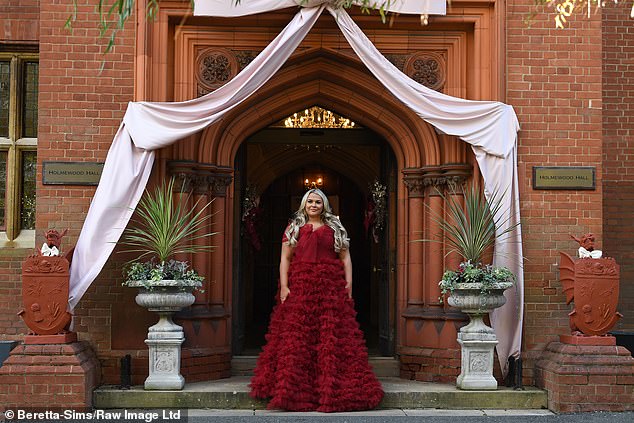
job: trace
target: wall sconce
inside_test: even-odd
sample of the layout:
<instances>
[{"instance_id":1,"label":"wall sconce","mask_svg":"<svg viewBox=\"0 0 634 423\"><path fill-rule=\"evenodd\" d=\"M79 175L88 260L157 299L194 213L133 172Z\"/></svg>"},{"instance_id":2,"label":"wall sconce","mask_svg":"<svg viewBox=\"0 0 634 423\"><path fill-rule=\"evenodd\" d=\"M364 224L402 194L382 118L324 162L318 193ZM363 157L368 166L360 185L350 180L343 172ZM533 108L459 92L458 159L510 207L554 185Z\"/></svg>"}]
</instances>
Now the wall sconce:
<instances>
[{"instance_id":1,"label":"wall sconce","mask_svg":"<svg viewBox=\"0 0 634 423\"><path fill-rule=\"evenodd\" d=\"M304 185L307 190L317 188L321 188L323 185L323 177L319 177L314 180L311 180L307 178L304 181Z\"/></svg>"}]
</instances>

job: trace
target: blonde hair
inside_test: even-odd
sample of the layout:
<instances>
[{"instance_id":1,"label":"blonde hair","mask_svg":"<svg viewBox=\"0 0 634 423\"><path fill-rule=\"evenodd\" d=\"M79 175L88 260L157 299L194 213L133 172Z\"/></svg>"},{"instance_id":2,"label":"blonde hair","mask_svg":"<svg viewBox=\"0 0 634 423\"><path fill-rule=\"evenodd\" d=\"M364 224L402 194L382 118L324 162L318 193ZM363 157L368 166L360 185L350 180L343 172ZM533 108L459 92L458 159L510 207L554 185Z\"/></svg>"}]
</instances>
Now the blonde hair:
<instances>
[{"instance_id":1,"label":"blonde hair","mask_svg":"<svg viewBox=\"0 0 634 423\"><path fill-rule=\"evenodd\" d=\"M349 248L349 239L346 230L337 216L333 214L327 196L320 190L315 188L307 191L302 199L299 207L285 232L289 244L292 248L297 244L300 228L307 223L308 217L305 210L309 194L315 194L321 197L323 204L323 209L320 217L323 223L333 229L334 233L334 246L335 252L339 253L341 250L345 250Z\"/></svg>"}]
</instances>

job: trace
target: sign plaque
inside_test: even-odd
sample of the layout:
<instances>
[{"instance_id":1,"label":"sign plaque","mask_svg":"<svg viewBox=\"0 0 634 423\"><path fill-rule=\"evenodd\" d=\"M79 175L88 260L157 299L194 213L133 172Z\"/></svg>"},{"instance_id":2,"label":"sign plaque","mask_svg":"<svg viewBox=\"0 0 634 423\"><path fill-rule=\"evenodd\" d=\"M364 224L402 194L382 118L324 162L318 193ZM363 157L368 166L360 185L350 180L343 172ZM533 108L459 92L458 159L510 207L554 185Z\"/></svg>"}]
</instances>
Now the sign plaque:
<instances>
[{"instance_id":1,"label":"sign plaque","mask_svg":"<svg viewBox=\"0 0 634 423\"><path fill-rule=\"evenodd\" d=\"M595 190L595 167L559 167L533 166L533 189L572 190Z\"/></svg>"},{"instance_id":2,"label":"sign plaque","mask_svg":"<svg viewBox=\"0 0 634 423\"><path fill-rule=\"evenodd\" d=\"M43 162L42 179L44 185L98 185L103 169L104 163L92 162L48 162Z\"/></svg>"}]
</instances>

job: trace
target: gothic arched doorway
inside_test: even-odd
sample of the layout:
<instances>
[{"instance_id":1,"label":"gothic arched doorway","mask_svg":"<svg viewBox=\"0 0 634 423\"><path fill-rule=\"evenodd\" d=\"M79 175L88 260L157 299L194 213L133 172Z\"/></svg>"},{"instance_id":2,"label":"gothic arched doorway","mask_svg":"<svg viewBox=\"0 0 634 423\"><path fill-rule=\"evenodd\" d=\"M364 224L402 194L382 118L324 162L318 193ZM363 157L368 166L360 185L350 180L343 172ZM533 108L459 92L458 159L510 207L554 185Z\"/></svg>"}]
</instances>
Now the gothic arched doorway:
<instances>
[{"instance_id":1,"label":"gothic arched doorway","mask_svg":"<svg viewBox=\"0 0 634 423\"><path fill-rule=\"evenodd\" d=\"M353 292L358 320L364 333L370 355L392 356L395 349L396 276L394 271L396 243L391 231L395 231L395 213L389 213L382 230L365 230L364 217L374 180L387 187L385 208L395 209L395 195L390 196L389 185L395 187L396 169L394 156L388 144L374 132L366 128L345 129L287 129L274 125L249 137L241 146L236 157L236 185L235 210L240 214L241 228L234 239L239 248L234 251L234 266L232 350L235 355L257 355L262 346L278 285L278 271L282 233L305 191L305 184L321 179L322 188L330 198L335 213L339 215L350 235L354 285ZM244 215L254 194L259 198L259 210L256 218Z\"/></svg>"}]
</instances>

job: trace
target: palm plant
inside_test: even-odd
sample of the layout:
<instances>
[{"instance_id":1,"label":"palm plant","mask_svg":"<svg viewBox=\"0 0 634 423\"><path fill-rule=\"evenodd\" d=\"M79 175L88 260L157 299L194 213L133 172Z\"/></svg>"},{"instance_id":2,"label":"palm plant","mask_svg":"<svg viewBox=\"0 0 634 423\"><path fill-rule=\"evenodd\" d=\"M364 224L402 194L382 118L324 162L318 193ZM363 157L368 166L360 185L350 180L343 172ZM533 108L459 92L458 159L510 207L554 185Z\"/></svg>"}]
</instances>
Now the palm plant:
<instances>
[{"instance_id":1,"label":"palm plant","mask_svg":"<svg viewBox=\"0 0 634 423\"><path fill-rule=\"evenodd\" d=\"M447 255L455 252L462 256L463 261L457 270L447 270L439 283L442 294L452 293L460 283L476 283L481 284L481 293L486 294L496 284L504 282L512 282L516 276L508 269L504 267L495 267L481 263L487 251L494 247L496 240L502 239L517 229L519 223L509 225L508 218L503 216L501 212L503 195L496 192L491 193L487 199L476 184L467 186L462 194L464 204L459 200L460 196L456 195L445 196L441 194L445 201L447 218L432 210L432 217L438 224L445 236L445 242L449 247ZM499 233L496 229L501 227L505 227ZM421 240L426 241L443 242L438 240Z\"/></svg>"},{"instance_id":2,"label":"palm plant","mask_svg":"<svg viewBox=\"0 0 634 423\"><path fill-rule=\"evenodd\" d=\"M449 217L448 219L441 216L433 216L445 234L446 240L450 247L449 253L457 252L468 262L476 264L481 262L485 252L494 246L496 240L508 235L515 230L519 224L509 225L499 233L495 231L507 223L509 219L501 216L502 200L503 196L494 191L487 200L485 196L475 184L470 184L464 191L463 195L464 201L464 207L455 195L444 197Z\"/></svg>"},{"instance_id":3,"label":"palm plant","mask_svg":"<svg viewBox=\"0 0 634 423\"><path fill-rule=\"evenodd\" d=\"M191 208L186 206L189 201L189 195L182 201L177 201L174 197L174 178L157 186L153 191L146 193L137 206L136 215L131 220L132 225L127 228L120 243L128 247L125 251L139 253L138 258L128 263L124 270L127 280L146 280L177 279L191 277L199 277L183 262L172 259L178 254L186 254L213 250L213 246L196 244L194 240L209 238L217 233L205 231L205 227L213 216L207 212L213 201L208 202L199 208L200 198ZM150 258L144 263L138 261L144 258Z\"/></svg>"}]
</instances>

